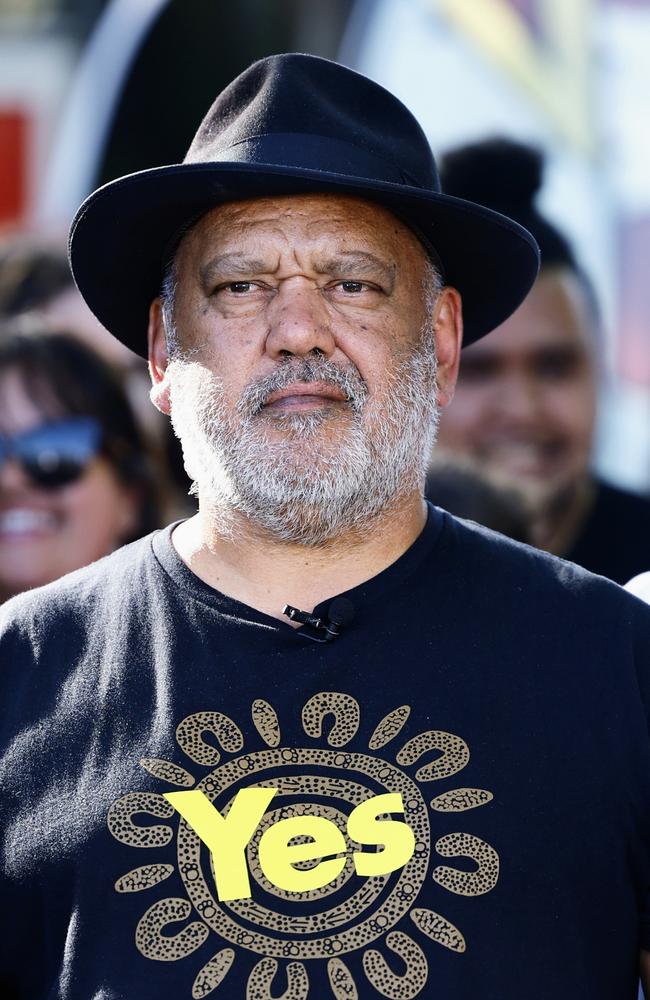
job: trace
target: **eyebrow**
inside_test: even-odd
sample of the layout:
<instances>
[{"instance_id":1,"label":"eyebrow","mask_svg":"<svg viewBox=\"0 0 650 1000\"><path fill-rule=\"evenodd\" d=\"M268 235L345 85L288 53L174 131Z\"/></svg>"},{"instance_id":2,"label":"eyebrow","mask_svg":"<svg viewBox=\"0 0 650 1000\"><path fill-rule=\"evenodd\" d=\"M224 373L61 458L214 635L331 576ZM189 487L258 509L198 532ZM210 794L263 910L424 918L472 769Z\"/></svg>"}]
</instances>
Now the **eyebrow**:
<instances>
[{"instance_id":1,"label":"eyebrow","mask_svg":"<svg viewBox=\"0 0 650 1000\"><path fill-rule=\"evenodd\" d=\"M379 271L392 289L394 282L396 268L394 264L388 264L370 252L362 251L344 251L320 263L315 264L316 273L342 274L360 277L367 275L369 268Z\"/></svg>"},{"instance_id":2,"label":"eyebrow","mask_svg":"<svg viewBox=\"0 0 650 1000\"><path fill-rule=\"evenodd\" d=\"M365 251L344 251L313 265L317 274L330 274L360 277L367 276L369 268L380 272L392 291L394 285L396 266L392 264L388 264L373 254ZM199 274L203 283L208 284L215 279L225 276L272 273L274 268L269 266L269 262L258 258L252 258L242 253L234 252L215 256L200 268Z\"/></svg>"},{"instance_id":3,"label":"eyebrow","mask_svg":"<svg viewBox=\"0 0 650 1000\"><path fill-rule=\"evenodd\" d=\"M221 255L214 257L201 267L199 272L201 280L205 284L216 278L238 274L265 273L269 271L268 263L256 258L250 258L244 254L235 252Z\"/></svg>"}]
</instances>

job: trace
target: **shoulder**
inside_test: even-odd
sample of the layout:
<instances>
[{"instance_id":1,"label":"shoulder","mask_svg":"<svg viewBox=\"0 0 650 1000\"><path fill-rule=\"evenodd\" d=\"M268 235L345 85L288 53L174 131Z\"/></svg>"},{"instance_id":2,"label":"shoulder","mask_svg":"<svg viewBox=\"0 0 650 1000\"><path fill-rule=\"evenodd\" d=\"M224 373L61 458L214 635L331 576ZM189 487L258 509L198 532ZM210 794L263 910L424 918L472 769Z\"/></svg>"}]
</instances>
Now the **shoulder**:
<instances>
[{"instance_id":1,"label":"shoulder","mask_svg":"<svg viewBox=\"0 0 650 1000\"><path fill-rule=\"evenodd\" d=\"M125 599L137 593L138 584L153 562L151 547L152 533L119 549L107 556L83 568L70 573L47 585L19 594L0 607L0 641L11 637L27 639L32 645L38 646L40 635L67 632L91 618L101 605L109 614L111 608L116 615Z\"/></svg>"},{"instance_id":2,"label":"shoulder","mask_svg":"<svg viewBox=\"0 0 650 1000\"><path fill-rule=\"evenodd\" d=\"M66 686L78 706L85 700L92 702L93 692L110 683L116 683L131 663L147 621L156 615L150 611L151 592L161 590L159 574L149 535L82 569L73 572L48 585L18 595L0 607L0 701L9 708L0 727L0 742L20 724L44 712L49 714Z\"/></svg>"},{"instance_id":3,"label":"shoulder","mask_svg":"<svg viewBox=\"0 0 650 1000\"><path fill-rule=\"evenodd\" d=\"M453 605L462 609L456 616L467 633L470 628L480 643L483 636L491 644L496 643L510 655L525 656L548 667L549 658L573 676L582 676L586 681L595 675L627 677L633 688L642 690L645 704L650 705L650 607L612 581L565 560L512 540L473 523L450 518L445 529L452 543L447 566L453 567Z\"/></svg>"},{"instance_id":4,"label":"shoulder","mask_svg":"<svg viewBox=\"0 0 650 1000\"><path fill-rule=\"evenodd\" d=\"M488 587L496 600L502 600L506 594L516 601L518 594L529 606L544 609L576 610L584 606L588 613L593 614L597 608L619 613L624 617L643 618L650 629L650 609L644 609L639 601L610 580L592 573L574 563L525 544L514 541L481 525L447 515L446 532L456 552L459 569L469 590Z\"/></svg>"}]
</instances>

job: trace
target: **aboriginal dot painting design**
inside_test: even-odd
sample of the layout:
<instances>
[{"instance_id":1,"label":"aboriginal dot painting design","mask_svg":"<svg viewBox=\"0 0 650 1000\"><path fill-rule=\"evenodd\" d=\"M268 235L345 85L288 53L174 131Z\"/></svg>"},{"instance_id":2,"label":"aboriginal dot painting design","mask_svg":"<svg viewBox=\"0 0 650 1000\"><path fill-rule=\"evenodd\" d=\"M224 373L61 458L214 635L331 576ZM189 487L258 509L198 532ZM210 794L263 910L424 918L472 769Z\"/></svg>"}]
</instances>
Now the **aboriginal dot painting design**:
<instances>
[{"instance_id":1,"label":"aboriginal dot painting design","mask_svg":"<svg viewBox=\"0 0 650 1000\"><path fill-rule=\"evenodd\" d=\"M184 718L175 732L183 763L143 757L140 765L162 783L161 792L131 792L113 803L108 814L108 829L119 842L148 853L148 862L120 875L114 884L117 893L140 893L167 881L170 893L144 909L135 931L135 945L145 957L160 962L176 962L204 947L208 959L193 980L189 974L187 998L216 997L221 985L228 997L228 973L235 963L246 962L247 1000L316 1000L310 992L310 968L324 962L333 1000L350 1000L373 993L391 1000L409 1000L423 993L430 972L426 953L437 946L462 956L468 946L462 931L441 914L417 902L426 880L436 882L442 903L446 892L473 898L492 891L500 874L497 850L476 836L457 829L463 813L489 805L493 797L485 788L441 787L467 766L471 752L462 737L435 729L406 736L410 707L400 705L378 722L366 746L359 745L360 705L344 693L322 692L310 698L302 707L301 722L305 737L304 747L283 747L280 721L273 706L260 698L251 705L255 744L247 747L238 723L218 711L203 711ZM239 789L252 786L278 789L245 851L253 890L251 898L219 901L209 851L161 793L181 789L199 788L225 817ZM278 889L264 874L257 855L261 838L275 822L297 816L321 816L336 826L347 842L345 866L334 881L307 894ZM402 820L414 831L415 849L407 864L389 874L358 878L351 856L363 848L347 835L347 816L362 802L383 793L400 793L404 809ZM431 813L447 815L450 831L431 845ZM153 855L174 841L176 853L175 866ZM353 975L346 957L354 953L361 957ZM139 825L143 816L158 822ZM297 862L297 869L318 863Z\"/></svg>"}]
</instances>

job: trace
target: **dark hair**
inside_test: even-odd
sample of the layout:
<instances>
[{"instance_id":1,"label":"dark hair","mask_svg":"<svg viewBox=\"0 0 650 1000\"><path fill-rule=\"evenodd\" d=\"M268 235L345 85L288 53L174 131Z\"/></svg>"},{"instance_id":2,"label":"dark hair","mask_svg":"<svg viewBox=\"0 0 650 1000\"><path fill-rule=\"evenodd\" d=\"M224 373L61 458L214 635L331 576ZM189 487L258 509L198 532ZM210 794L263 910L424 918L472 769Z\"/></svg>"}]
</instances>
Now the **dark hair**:
<instances>
[{"instance_id":1,"label":"dark hair","mask_svg":"<svg viewBox=\"0 0 650 1000\"><path fill-rule=\"evenodd\" d=\"M537 209L536 199L543 182L545 158L542 149L503 137L494 137L450 150L440 160L440 177L443 190L447 194L473 201L507 215L530 231L540 247L542 270L563 267L574 273L580 280L594 319L599 320L599 311L592 283L578 262L568 238Z\"/></svg>"},{"instance_id":2,"label":"dark hair","mask_svg":"<svg viewBox=\"0 0 650 1000\"><path fill-rule=\"evenodd\" d=\"M433 460L427 473L425 495L427 499L458 517L478 522L517 541L532 544L531 520L525 501L514 487L498 484L490 479L474 465L465 460L448 456L443 453Z\"/></svg>"},{"instance_id":3,"label":"dark hair","mask_svg":"<svg viewBox=\"0 0 650 1000\"><path fill-rule=\"evenodd\" d=\"M110 463L120 481L137 491L139 514L134 532L126 541L134 540L159 526L158 489L151 458L118 375L98 354L74 337L64 333L50 333L34 319L31 327L25 320L20 324L6 324L0 332L0 375L12 370L18 372L30 397L50 415L81 415L94 417L100 423L103 433L102 454Z\"/></svg>"},{"instance_id":4,"label":"dark hair","mask_svg":"<svg viewBox=\"0 0 650 1000\"><path fill-rule=\"evenodd\" d=\"M75 286L64 250L25 238L14 238L0 244L0 317L8 318L46 306L59 294Z\"/></svg>"}]
</instances>

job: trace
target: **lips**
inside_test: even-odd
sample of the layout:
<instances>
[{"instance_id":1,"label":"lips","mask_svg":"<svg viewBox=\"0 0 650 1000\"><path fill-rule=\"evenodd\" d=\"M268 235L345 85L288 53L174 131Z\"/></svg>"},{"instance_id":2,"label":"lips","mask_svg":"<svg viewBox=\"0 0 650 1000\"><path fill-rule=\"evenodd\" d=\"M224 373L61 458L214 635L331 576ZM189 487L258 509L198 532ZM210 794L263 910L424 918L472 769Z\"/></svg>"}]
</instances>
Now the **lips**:
<instances>
[{"instance_id":1,"label":"lips","mask_svg":"<svg viewBox=\"0 0 650 1000\"><path fill-rule=\"evenodd\" d=\"M347 402L347 396L338 387L322 382L314 382L306 383L302 382L292 384L282 389L276 390L269 395L264 405L265 408L322 406L331 403Z\"/></svg>"},{"instance_id":2,"label":"lips","mask_svg":"<svg viewBox=\"0 0 650 1000\"><path fill-rule=\"evenodd\" d=\"M483 454L485 458L496 466L507 470L512 473L524 475L542 476L552 471L559 461L563 460L565 453L565 449L560 441L535 441L519 439L498 440L483 446Z\"/></svg>"},{"instance_id":3,"label":"lips","mask_svg":"<svg viewBox=\"0 0 650 1000\"><path fill-rule=\"evenodd\" d=\"M32 536L46 534L56 529L59 523L56 515L49 511L35 508L23 507L0 510L0 537L4 540L18 540Z\"/></svg>"}]
</instances>

